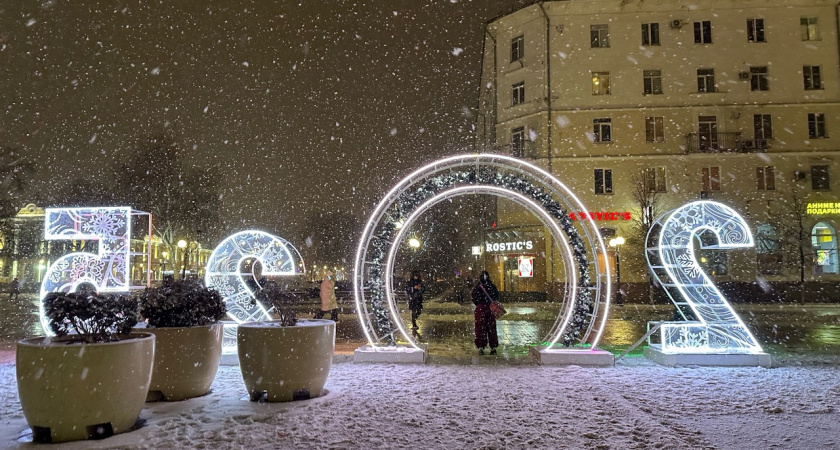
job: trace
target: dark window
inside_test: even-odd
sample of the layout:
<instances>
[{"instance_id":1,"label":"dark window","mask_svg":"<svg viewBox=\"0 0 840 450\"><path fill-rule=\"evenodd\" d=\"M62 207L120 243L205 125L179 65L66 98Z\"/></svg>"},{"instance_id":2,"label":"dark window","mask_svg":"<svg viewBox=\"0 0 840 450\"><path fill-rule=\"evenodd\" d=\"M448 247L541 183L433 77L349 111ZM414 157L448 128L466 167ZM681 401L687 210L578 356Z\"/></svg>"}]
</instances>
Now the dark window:
<instances>
[{"instance_id":1,"label":"dark window","mask_svg":"<svg viewBox=\"0 0 840 450\"><path fill-rule=\"evenodd\" d=\"M594 119L594 142L611 142L611 118L600 118L598 119Z\"/></svg>"},{"instance_id":2,"label":"dark window","mask_svg":"<svg viewBox=\"0 0 840 450\"><path fill-rule=\"evenodd\" d=\"M716 92L714 72L714 69L698 69L697 74L698 92Z\"/></svg>"},{"instance_id":3,"label":"dark window","mask_svg":"<svg viewBox=\"0 0 840 450\"><path fill-rule=\"evenodd\" d=\"M764 19L747 19L747 34L748 42L765 42L764 29Z\"/></svg>"},{"instance_id":4,"label":"dark window","mask_svg":"<svg viewBox=\"0 0 840 450\"><path fill-rule=\"evenodd\" d=\"M711 25L711 21L702 21L700 22L694 22L694 35L695 43L700 44L707 44L712 43L711 31L712 31Z\"/></svg>"},{"instance_id":5,"label":"dark window","mask_svg":"<svg viewBox=\"0 0 840 450\"><path fill-rule=\"evenodd\" d=\"M659 32L659 23L644 23L641 25L642 31L642 45L647 46L656 45L660 45Z\"/></svg>"},{"instance_id":6,"label":"dark window","mask_svg":"<svg viewBox=\"0 0 840 450\"><path fill-rule=\"evenodd\" d=\"M664 142L664 117L645 117L645 130L646 142Z\"/></svg>"},{"instance_id":7,"label":"dark window","mask_svg":"<svg viewBox=\"0 0 840 450\"><path fill-rule=\"evenodd\" d=\"M764 91L769 90L768 71L767 67L751 67L750 69L751 91Z\"/></svg>"},{"instance_id":8,"label":"dark window","mask_svg":"<svg viewBox=\"0 0 840 450\"><path fill-rule=\"evenodd\" d=\"M803 66L803 70L804 90L815 90L822 89L821 79L820 66Z\"/></svg>"},{"instance_id":9,"label":"dark window","mask_svg":"<svg viewBox=\"0 0 840 450\"><path fill-rule=\"evenodd\" d=\"M767 114L755 114L754 117L754 138L757 140L763 140L772 139L773 136L772 129L771 115Z\"/></svg>"},{"instance_id":10,"label":"dark window","mask_svg":"<svg viewBox=\"0 0 840 450\"><path fill-rule=\"evenodd\" d=\"M662 87L661 70L643 70L643 87L645 95L662 94Z\"/></svg>"},{"instance_id":11,"label":"dark window","mask_svg":"<svg viewBox=\"0 0 840 450\"><path fill-rule=\"evenodd\" d=\"M811 170L812 190L830 190L829 165L811 165Z\"/></svg>"},{"instance_id":12,"label":"dark window","mask_svg":"<svg viewBox=\"0 0 840 450\"><path fill-rule=\"evenodd\" d=\"M525 89L524 82L520 82L512 86L512 105L517 105L525 102Z\"/></svg>"},{"instance_id":13,"label":"dark window","mask_svg":"<svg viewBox=\"0 0 840 450\"><path fill-rule=\"evenodd\" d=\"M774 166L765 166L761 167L756 167L756 174L757 190L775 190L775 183Z\"/></svg>"},{"instance_id":14,"label":"dark window","mask_svg":"<svg viewBox=\"0 0 840 450\"><path fill-rule=\"evenodd\" d=\"M720 168L716 166L712 167L703 167L701 171L702 179L702 191L708 192L711 191L720 191Z\"/></svg>"},{"instance_id":15,"label":"dark window","mask_svg":"<svg viewBox=\"0 0 840 450\"><path fill-rule=\"evenodd\" d=\"M609 26L606 24L600 24L596 25L590 25L591 47L594 48L604 48L610 46L609 39Z\"/></svg>"},{"instance_id":16,"label":"dark window","mask_svg":"<svg viewBox=\"0 0 840 450\"><path fill-rule=\"evenodd\" d=\"M652 192L666 192L665 167L654 167L645 169L645 186L647 191Z\"/></svg>"},{"instance_id":17,"label":"dark window","mask_svg":"<svg viewBox=\"0 0 840 450\"><path fill-rule=\"evenodd\" d=\"M595 169L594 172L595 194L613 194L612 177L612 169Z\"/></svg>"},{"instance_id":18,"label":"dark window","mask_svg":"<svg viewBox=\"0 0 840 450\"><path fill-rule=\"evenodd\" d=\"M827 137L826 130L825 119L825 115L822 113L808 113L808 126L809 138L823 138Z\"/></svg>"},{"instance_id":19,"label":"dark window","mask_svg":"<svg viewBox=\"0 0 840 450\"><path fill-rule=\"evenodd\" d=\"M524 127L517 127L512 130L511 135L511 145L513 156L518 157L524 157L525 133Z\"/></svg>"},{"instance_id":20,"label":"dark window","mask_svg":"<svg viewBox=\"0 0 840 450\"><path fill-rule=\"evenodd\" d=\"M519 36L511 40L511 62L518 61L524 57L524 36Z\"/></svg>"}]
</instances>

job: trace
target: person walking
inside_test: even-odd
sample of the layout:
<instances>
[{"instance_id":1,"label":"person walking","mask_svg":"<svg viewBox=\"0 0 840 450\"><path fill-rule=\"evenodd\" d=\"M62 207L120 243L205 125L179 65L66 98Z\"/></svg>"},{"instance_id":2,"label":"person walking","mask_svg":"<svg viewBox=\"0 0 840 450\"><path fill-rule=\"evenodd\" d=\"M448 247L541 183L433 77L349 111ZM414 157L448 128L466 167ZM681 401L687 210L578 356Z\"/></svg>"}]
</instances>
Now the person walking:
<instances>
[{"instance_id":1,"label":"person walking","mask_svg":"<svg viewBox=\"0 0 840 450\"><path fill-rule=\"evenodd\" d=\"M421 313L423 306L423 299L424 287L422 278L419 271L414 271L407 283L405 288L408 296L409 308L411 312L412 328L413 333L417 336L419 328L416 322Z\"/></svg>"},{"instance_id":2,"label":"person walking","mask_svg":"<svg viewBox=\"0 0 840 450\"><path fill-rule=\"evenodd\" d=\"M484 355L484 348L489 344L491 350L489 354L493 355L497 354L498 338L496 323L496 319L490 308L491 302L499 300L499 291L490 279L490 274L486 271L482 271L478 282L472 291L472 301L476 305L474 313L475 325L475 344L479 351L479 354Z\"/></svg>"},{"instance_id":3,"label":"person walking","mask_svg":"<svg viewBox=\"0 0 840 450\"><path fill-rule=\"evenodd\" d=\"M11 281L9 289L9 299L10 301L14 297L15 300L17 300L21 289L20 288L20 283L17 277L16 277Z\"/></svg>"},{"instance_id":4,"label":"person walking","mask_svg":"<svg viewBox=\"0 0 840 450\"><path fill-rule=\"evenodd\" d=\"M321 306L319 311L315 314L314 318L319 319L323 318L326 312L330 312L331 320L336 322L338 321L339 309L335 292L335 283L333 278L334 274L330 271L326 271L324 278L320 286L320 294Z\"/></svg>"}]
</instances>

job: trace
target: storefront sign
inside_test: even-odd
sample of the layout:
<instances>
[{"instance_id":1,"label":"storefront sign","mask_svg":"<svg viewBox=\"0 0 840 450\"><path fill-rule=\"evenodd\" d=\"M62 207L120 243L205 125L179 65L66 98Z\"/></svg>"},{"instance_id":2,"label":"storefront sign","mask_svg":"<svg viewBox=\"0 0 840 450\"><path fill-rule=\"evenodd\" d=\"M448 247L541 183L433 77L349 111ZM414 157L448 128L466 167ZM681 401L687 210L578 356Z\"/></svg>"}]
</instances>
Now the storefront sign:
<instances>
[{"instance_id":1,"label":"storefront sign","mask_svg":"<svg viewBox=\"0 0 840 450\"><path fill-rule=\"evenodd\" d=\"M586 220L588 219L602 221L631 220L631 213L626 211L624 212L575 212L569 213L570 220Z\"/></svg>"},{"instance_id":2,"label":"storefront sign","mask_svg":"<svg viewBox=\"0 0 840 450\"><path fill-rule=\"evenodd\" d=\"M840 214L840 203L836 202L822 202L818 203L807 203L806 208L806 214L811 215L819 215L836 214Z\"/></svg>"},{"instance_id":3,"label":"storefront sign","mask_svg":"<svg viewBox=\"0 0 840 450\"><path fill-rule=\"evenodd\" d=\"M529 240L529 241L504 242L498 243L485 243L485 252L497 252L514 251L533 250L533 242Z\"/></svg>"},{"instance_id":4,"label":"storefront sign","mask_svg":"<svg viewBox=\"0 0 840 450\"><path fill-rule=\"evenodd\" d=\"M518 263L519 273L519 277L533 277L533 258L519 258Z\"/></svg>"}]
</instances>

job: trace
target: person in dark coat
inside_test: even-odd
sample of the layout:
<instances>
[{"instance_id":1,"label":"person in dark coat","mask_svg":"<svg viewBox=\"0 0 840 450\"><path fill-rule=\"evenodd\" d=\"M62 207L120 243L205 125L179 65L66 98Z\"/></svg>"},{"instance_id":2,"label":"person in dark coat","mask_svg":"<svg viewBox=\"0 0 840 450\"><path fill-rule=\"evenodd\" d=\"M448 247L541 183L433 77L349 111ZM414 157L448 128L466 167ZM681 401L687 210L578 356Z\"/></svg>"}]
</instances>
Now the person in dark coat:
<instances>
[{"instance_id":1,"label":"person in dark coat","mask_svg":"<svg viewBox=\"0 0 840 450\"><path fill-rule=\"evenodd\" d=\"M14 297L15 300L17 300L21 289L20 287L20 283L18 279L19 278L14 278L10 284L9 293L9 299L10 301Z\"/></svg>"},{"instance_id":2,"label":"person in dark coat","mask_svg":"<svg viewBox=\"0 0 840 450\"><path fill-rule=\"evenodd\" d=\"M498 338L495 316L491 313L490 302L499 300L499 291L490 279L490 274L486 271L482 271L480 276L479 281L473 289L471 294L473 302L476 306L474 313L475 325L475 344L479 351L479 354L483 355L485 347L489 344L491 350L490 354L497 354Z\"/></svg>"},{"instance_id":3,"label":"person in dark coat","mask_svg":"<svg viewBox=\"0 0 840 450\"><path fill-rule=\"evenodd\" d=\"M416 321L421 313L423 306L423 299L424 287L420 272L414 271L407 283L405 288L408 296L409 304L409 308L411 312L412 330L416 335L419 328Z\"/></svg>"}]
</instances>

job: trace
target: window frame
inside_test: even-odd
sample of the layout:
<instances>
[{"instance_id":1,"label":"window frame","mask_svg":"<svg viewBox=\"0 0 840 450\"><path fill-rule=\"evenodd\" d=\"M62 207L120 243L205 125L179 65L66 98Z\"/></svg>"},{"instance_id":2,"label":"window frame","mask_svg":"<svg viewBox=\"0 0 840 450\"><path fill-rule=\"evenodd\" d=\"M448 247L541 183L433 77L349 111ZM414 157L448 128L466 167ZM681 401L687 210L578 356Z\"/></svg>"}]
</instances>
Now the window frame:
<instances>
[{"instance_id":1,"label":"window frame","mask_svg":"<svg viewBox=\"0 0 840 450\"><path fill-rule=\"evenodd\" d=\"M643 70L643 95L659 95L663 94L662 83L662 77L661 70L655 69L650 69L648 70Z\"/></svg>"},{"instance_id":2,"label":"window frame","mask_svg":"<svg viewBox=\"0 0 840 450\"><path fill-rule=\"evenodd\" d=\"M757 190L762 191L775 191L775 170L774 166L756 166L756 186Z\"/></svg>"},{"instance_id":3,"label":"window frame","mask_svg":"<svg viewBox=\"0 0 840 450\"><path fill-rule=\"evenodd\" d=\"M652 22L650 23L641 23L642 41L642 46L660 46L659 22Z\"/></svg>"},{"instance_id":4,"label":"window frame","mask_svg":"<svg viewBox=\"0 0 840 450\"><path fill-rule=\"evenodd\" d=\"M612 142L611 135L611 118L593 118L594 140L595 143L608 143Z\"/></svg>"},{"instance_id":5,"label":"window frame","mask_svg":"<svg viewBox=\"0 0 840 450\"><path fill-rule=\"evenodd\" d=\"M515 127L516 128L511 129L511 149L514 156L519 158L524 157L525 141L525 126Z\"/></svg>"},{"instance_id":6,"label":"window frame","mask_svg":"<svg viewBox=\"0 0 840 450\"><path fill-rule=\"evenodd\" d=\"M754 114L753 128L755 140L768 140L773 139L772 122L772 114Z\"/></svg>"},{"instance_id":7,"label":"window frame","mask_svg":"<svg viewBox=\"0 0 840 450\"><path fill-rule=\"evenodd\" d=\"M592 91L592 95L611 95L610 72L599 72L591 71Z\"/></svg>"},{"instance_id":8,"label":"window frame","mask_svg":"<svg viewBox=\"0 0 840 450\"><path fill-rule=\"evenodd\" d=\"M666 173L666 168L663 166L657 166L653 167L648 167L644 169L645 183L645 190L648 192L658 192L662 193L667 192Z\"/></svg>"},{"instance_id":9,"label":"window frame","mask_svg":"<svg viewBox=\"0 0 840 450\"><path fill-rule=\"evenodd\" d=\"M822 90L823 86L821 76L821 66L817 65L810 65L808 66L803 66L803 76L804 90Z\"/></svg>"},{"instance_id":10,"label":"window frame","mask_svg":"<svg viewBox=\"0 0 840 450\"><path fill-rule=\"evenodd\" d=\"M664 116L647 116L645 119L645 142L652 143L661 143L665 141L664 136Z\"/></svg>"},{"instance_id":11,"label":"window frame","mask_svg":"<svg viewBox=\"0 0 840 450\"><path fill-rule=\"evenodd\" d=\"M826 128L825 113L808 113L808 139L823 139L828 137Z\"/></svg>"},{"instance_id":12,"label":"window frame","mask_svg":"<svg viewBox=\"0 0 840 450\"><path fill-rule=\"evenodd\" d=\"M800 36L802 41L813 41L820 40L819 35L819 26L817 17L800 17Z\"/></svg>"},{"instance_id":13,"label":"window frame","mask_svg":"<svg viewBox=\"0 0 840 450\"><path fill-rule=\"evenodd\" d=\"M717 89L715 79L715 70L712 68L701 68L697 70L697 81L698 93L710 93L717 92ZM709 80L711 80L711 89L709 89Z\"/></svg>"},{"instance_id":14,"label":"window frame","mask_svg":"<svg viewBox=\"0 0 840 450\"><path fill-rule=\"evenodd\" d=\"M525 103L525 85L524 81L521 81L512 85L512 99L511 97L512 102L511 106L516 106Z\"/></svg>"},{"instance_id":15,"label":"window frame","mask_svg":"<svg viewBox=\"0 0 840 450\"><path fill-rule=\"evenodd\" d=\"M754 19L747 19L747 41L753 43L762 43L766 42L765 35L764 18L756 18Z\"/></svg>"},{"instance_id":16,"label":"window frame","mask_svg":"<svg viewBox=\"0 0 840 450\"><path fill-rule=\"evenodd\" d=\"M590 42L591 48L610 48L609 24L590 24Z\"/></svg>"},{"instance_id":17,"label":"window frame","mask_svg":"<svg viewBox=\"0 0 840 450\"><path fill-rule=\"evenodd\" d=\"M712 44L712 27L710 19L705 21L696 21L693 23L694 29L694 40L695 44Z\"/></svg>"},{"instance_id":18,"label":"window frame","mask_svg":"<svg viewBox=\"0 0 840 450\"><path fill-rule=\"evenodd\" d=\"M750 78L750 83L751 91L769 91L769 71L768 67L764 66L758 66L749 68Z\"/></svg>"},{"instance_id":19,"label":"window frame","mask_svg":"<svg viewBox=\"0 0 840 450\"><path fill-rule=\"evenodd\" d=\"M811 183L811 188L815 191L823 191L830 190L830 166L827 164L810 165Z\"/></svg>"},{"instance_id":20,"label":"window frame","mask_svg":"<svg viewBox=\"0 0 840 450\"><path fill-rule=\"evenodd\" d=\"M524 58L524 35L519 35L511 40L511 63L519 61Z\"/></svg>"},{"instance_id":21,"label":"window frame","mask_svg":"<svg viewBox=\"0 0 840 450\"><path fill-rule=\"evenodd\" d=\"M701 168L701 191L706 192L721 192L721 185L720 166L706 166Z\"/></svg>"},{"instance_id":22,"label":"window frame","mask_svg":"<svg viewBox=\"0 0 840 450\"><path fill-rule=\"evenodd\" d=\"M595 168L594 171L594 193L597 195L611 195L614 193L613 188L613 182L612 169Z\"/></svg>"}]
</instances>

